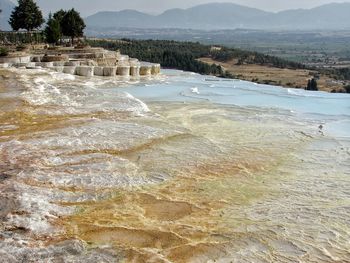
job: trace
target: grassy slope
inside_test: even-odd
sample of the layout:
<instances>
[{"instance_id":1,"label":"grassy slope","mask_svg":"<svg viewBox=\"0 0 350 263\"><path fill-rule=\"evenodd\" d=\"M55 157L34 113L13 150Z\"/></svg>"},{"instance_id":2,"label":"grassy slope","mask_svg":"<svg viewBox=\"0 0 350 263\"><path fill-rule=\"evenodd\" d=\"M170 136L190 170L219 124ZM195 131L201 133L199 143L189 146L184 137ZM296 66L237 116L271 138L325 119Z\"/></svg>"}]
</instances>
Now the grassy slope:
<instances>
[{"instance_id":1,"label":"grassy slope","mask_svg":"<svg viewBox=\"0 0 350 263\"><path fill-rule=\"evenodd\" d=\"M310 70L304 69L283 69L269 66L265 66L253 64L236 65L236 61L232 60L225 62L221 62L207 57L198 59L201 61L206 63L211 64L215 63L221 66L228 72L232 74L237 78L244 80L252 81L258 83L277 85L286 87L299 88L304 88L311 77L310 74ZM327 76L321 75L318 81L319 90L331 92L333 89L340 90L344 87L340 84L335 82Z\"/></svg>"}]
</instances>

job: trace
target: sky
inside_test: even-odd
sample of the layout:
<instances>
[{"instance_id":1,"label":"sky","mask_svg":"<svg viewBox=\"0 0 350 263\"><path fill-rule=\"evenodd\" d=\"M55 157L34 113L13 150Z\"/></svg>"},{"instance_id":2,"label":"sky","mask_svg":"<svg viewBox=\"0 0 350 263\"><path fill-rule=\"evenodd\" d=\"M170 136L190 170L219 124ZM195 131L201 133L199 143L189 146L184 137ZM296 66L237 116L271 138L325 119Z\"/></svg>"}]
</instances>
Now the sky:
<instances>
[{"instance_id":1,"label":"sky","mask_svg":"<svg viewBox=\"0 0 350 263\"><path fill-rule=\"evenodd\" d=\"M230 2L274 12L289 9L306 8L310 8L333 2L350 2L350 0L218 0L142 0L68 0L36 0L36 1L47 15L50 11L55 11L61 8L68 9L73 7L79 11L84 17L95 13L99 11L117 11L125 9L133 9L153 14L158 14L165 10L172 8L186 8L201 4L212 2ZM11 1L16 2L16 0Z\"/></svg>"}]
</instances>

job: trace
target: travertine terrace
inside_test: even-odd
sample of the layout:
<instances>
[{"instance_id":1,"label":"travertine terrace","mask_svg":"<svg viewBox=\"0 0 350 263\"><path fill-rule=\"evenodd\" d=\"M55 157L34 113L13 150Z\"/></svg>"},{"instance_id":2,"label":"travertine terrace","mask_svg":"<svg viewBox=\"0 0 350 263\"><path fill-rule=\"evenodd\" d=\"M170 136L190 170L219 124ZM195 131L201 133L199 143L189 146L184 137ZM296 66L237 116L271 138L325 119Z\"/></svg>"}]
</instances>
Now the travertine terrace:
<instances>
[{"instance_id":1,"label":"travertine terrace","mask_svg":"<svg viewBox=\"0 0 350 263\"><path fill-rule=\"evenodd\" d=\"M0 68L13 67L24 67L28 69L45 68L64 73L88 77L96 76L107 77L121 76L126 77L130 76L132 77L156 75L160 73L160 64L141 62L135 58L131 58L127 55L123 55L118 52L110 51L100 48L96 48L86 47L82 48L58 47L60 48L48 49L41 49L34 51L30 54L24 53L19 53L4 57L0 57Z\"/></svg>"}]
</instances>

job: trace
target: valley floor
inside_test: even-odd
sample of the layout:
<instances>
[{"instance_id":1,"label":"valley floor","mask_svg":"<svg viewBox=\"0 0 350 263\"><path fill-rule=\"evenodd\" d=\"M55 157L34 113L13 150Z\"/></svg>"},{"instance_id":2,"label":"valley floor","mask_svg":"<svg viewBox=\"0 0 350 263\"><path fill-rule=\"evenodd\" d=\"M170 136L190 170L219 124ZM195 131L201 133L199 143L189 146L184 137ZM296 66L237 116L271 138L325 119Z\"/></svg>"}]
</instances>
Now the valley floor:
<instances>
[{"instance_id":1,"label":"valley floor","mask_svg":"<svg viewBox=\"0 0 350 263\"><path fill-rule=\"evenodd\" d=\"M208 64L215 64L219 65L223 67L225 71L233 75L238 79L250 81L261 84L277 85L279 86L295 88L303 88L306 86L309 79L312 78L310 70L295 69L283 69L274 67L264 66L254 64L236 65L237 61L233 60L226 62L222 62L215 60L211 58L200 58L199 60ZM317 81L319 90L324 91L330 92L333 90L339 91L343 89L343 84L325 75L321 75L319 80Z\"/></svg>"}]
</instances>

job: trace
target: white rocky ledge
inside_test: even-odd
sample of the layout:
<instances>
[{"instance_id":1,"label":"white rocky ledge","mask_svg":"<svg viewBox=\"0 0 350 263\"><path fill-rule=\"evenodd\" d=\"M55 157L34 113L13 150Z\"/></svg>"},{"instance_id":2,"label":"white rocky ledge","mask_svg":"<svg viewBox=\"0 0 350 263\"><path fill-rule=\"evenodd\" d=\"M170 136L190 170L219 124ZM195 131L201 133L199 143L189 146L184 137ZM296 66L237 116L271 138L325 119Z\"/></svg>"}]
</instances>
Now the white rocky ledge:
<instances>
[{"instance_id":1,"label":"white rocky ledge","mask_svg":"<svg viewBox=\"0 0 350 263\"><path fill-rule=\"evenodd\" d=\"M67 53L61 52L58 54L51 54L47 55L39 54L30 55L25 56L22 54L16 57L0 57L0 68L14 67L30 69L44 68L53 70L59 72L86 77L98 76L101 77L129 76L134 77L156 75L160 73L161 65L157 64L145 62L141 62L135 58L131 58L126 55L122 55L117 52L114 52L97 49L101 53L96 54L85 52L81 53L85 56L79 56L76 51L72 52L68 50L62 49Z\"/></svg>"}]
</instances>

